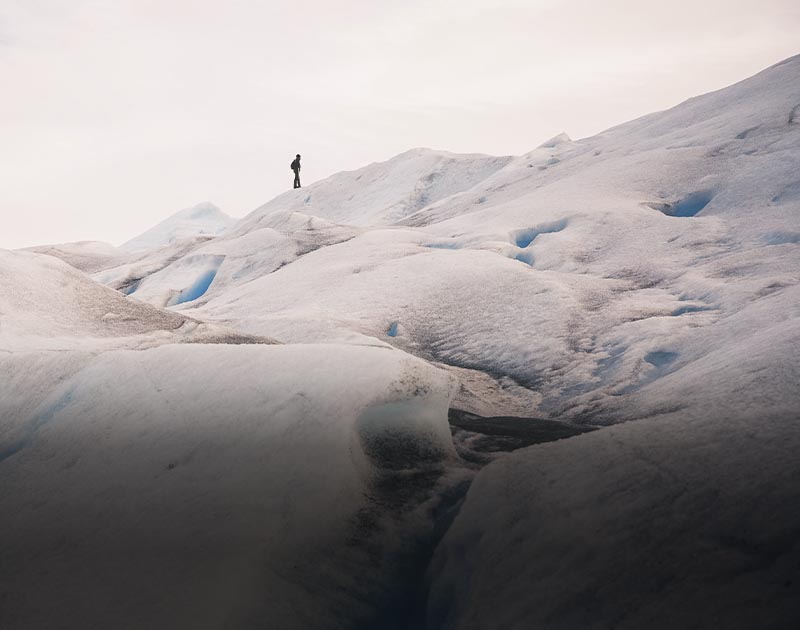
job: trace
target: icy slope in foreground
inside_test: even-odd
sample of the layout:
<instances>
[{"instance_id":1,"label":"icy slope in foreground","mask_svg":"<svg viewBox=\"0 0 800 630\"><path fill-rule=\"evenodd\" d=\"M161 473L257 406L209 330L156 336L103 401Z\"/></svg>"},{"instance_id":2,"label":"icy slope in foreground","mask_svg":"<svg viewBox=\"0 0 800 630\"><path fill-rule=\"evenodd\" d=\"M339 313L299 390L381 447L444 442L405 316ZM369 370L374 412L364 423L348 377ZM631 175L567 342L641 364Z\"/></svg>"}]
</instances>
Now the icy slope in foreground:
<instances>
[{"instance_id":1,"label":"icy slope in foreground","mask_svg":"<svg viewBox=\"0 0 800 630\"><path fill-rule=\"evenodd\" d=\"M374 618L392 595L399 570L394 558L428 538L433 525L429 511L438 503L433 493L454 453L446 418L453 382L444 372L389 347L274 345L131 300L90 280L66 264L49 256L0 251L0 420L0 514L0 590L3 602L3 627L212 628L272 624L285 628L349 628ZM402 500L385 493L400 479L408 488Z\"/></svg>"},{"instance_id":2,"label":"icy slope in foreground","mask_svg":"<svg viewBox=\"0 0 800 630\"><path fill-rule=\"evenodd\" d=\"M524 449L488 466L477 475L461 511L438 550L430 570L431 587L428 603L428 628L459 630L478 628L619 630L705 628L790 630L800 621L800 545L796 534L800 529L800 418L797 407L782 414L761 415L754 409L723 416L709 404L708 417L702 422L675 414L669 417L631 422L556 443ZM756 387L774 378L800 383L800 370L796 359L758 374ZM758 337L744 349L747 353L727 359L753 366L749 352L765 352ZM796 357L800 350L800 322L794 321L789 351ZM717 363L695 377L725 380L713 371L730 367ZM766 352L776 352L779 339Z\"/></svg>"},{"instance_id":3,"label":"icy slope in foreground","mask_svg":"<svg viewBox=\"0 0 800 630\"><path fill-rule=\"evenodd\" d=\"M746 82L608 132L594 147L625 152L632 166L639 161L654 175L636 182L651 194L658 192L647 179L663 186L647 207L665 213L670 221L695 221L687 246L696 252L686 271L665 266L657 244L649 243L651 257L639 256L637 271L660 287L693 286L692 297L716 304L719 312L711 322L693 319L693 328L678 337L664 324L651 337L664 345L643 358L653 377L635 392L621 391L619 406L654 409L657 417L623 424L559 443L519 451L481 471L470 490L463 508L438 550L430 571L429 627L455 630L482 627L619 629L728 628L795 628L800 618L800 545L800 465L796 456L800 443L800 305L798 127L795 115L800 109L800 58L795 57ZM618 185L625 176L600 166L583 169L574 180L616 175ZM709 244L701 219L717 220L724 236ZM554 247L540 253L562 266L569 257ZM631 254L631 240L619 239L620 263ZM705 194L670 195L680 183ZM634 156L627 144L632 136L639 139L644 152ZM623 349L606 363L623 362L628 351ZM581 261L590 270L595 261Z\"/></svg>"}]
</instances>

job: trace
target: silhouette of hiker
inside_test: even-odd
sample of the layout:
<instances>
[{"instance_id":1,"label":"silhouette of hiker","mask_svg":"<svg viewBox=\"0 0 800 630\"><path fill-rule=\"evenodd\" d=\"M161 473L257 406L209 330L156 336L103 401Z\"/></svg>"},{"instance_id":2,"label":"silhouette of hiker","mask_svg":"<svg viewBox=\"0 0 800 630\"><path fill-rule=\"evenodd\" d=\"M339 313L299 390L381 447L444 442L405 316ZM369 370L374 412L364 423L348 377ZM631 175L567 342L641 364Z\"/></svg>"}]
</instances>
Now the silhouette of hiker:
<instances>
[{"instance_id":1,"label":"silhouette of hiker","mask_svg":"<svg viewBox=\"0 0 800 630\"><path fill-rule=\"evenodd\" d=\"M294 171L294 189L297 189L301 187L299 176L299 174L301 167L300 163L301 155L297 153L295 160L291 164L290 168Z\"/></svg>"}]
</instances>

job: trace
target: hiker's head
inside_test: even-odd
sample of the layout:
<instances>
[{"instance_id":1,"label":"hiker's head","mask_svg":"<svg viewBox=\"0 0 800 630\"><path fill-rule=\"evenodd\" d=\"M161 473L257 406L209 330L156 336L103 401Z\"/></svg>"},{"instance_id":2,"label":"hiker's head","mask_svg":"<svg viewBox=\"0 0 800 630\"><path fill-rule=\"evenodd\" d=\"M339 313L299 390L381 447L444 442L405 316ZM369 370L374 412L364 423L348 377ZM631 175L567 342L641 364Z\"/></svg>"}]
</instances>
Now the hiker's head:
<instances>
[{"instance_id":1,"label":"hiker's head","mask_svg":"<svg viewBox=\"0 0 800 630\"><path fill-rule=\"evenodd\" d=\"M299 155L298 153L296 156L297 159L300 159L301 157L300 153Z\"/></svg>"}]
</instances>

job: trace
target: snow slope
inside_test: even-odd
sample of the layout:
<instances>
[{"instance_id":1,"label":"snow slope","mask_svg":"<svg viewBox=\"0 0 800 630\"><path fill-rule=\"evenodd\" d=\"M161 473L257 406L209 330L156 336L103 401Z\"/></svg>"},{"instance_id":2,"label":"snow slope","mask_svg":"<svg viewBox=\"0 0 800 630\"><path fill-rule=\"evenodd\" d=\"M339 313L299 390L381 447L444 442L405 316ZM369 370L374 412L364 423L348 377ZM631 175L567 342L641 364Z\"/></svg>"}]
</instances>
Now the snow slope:
<instances>
[{"instance_id":1,"label":"snow slope","mask_svg":"<svg viewBox=\"0 0 800 630\"><path fill-rule=\"evenodd\" d=\"M463 479L446 427L447 405L486 415L532 416L604 426L593 433L500 456L479 473L429 570L428 628L557 628L796 627L800 558L796 451L800 445L800 55L735 85L576 142L561 133L524 156L497 158L418 150L278 196L217 236L159 240L149 251L94 272L96 283L54 259L25 253L0 254L0 367L14 377L3 382L4 466L11 483L0 491L0 510L12 515L0 562L17 619L35 618L38 603L21 596L43 583L43 626L83 593L98 589L109 604L81 609L81 625L120 625L114 611L125 610L130 628L163 619L166 627L246 627L279 620L280 627L372 627L399 586L400 561L432 532L437 496ZM240 346L182 343L210 338L242 341ZM57 507L76 505L57 525ZM107 577L128 561L132 572Z\"/></svg>"},{"instance_id":2,"label":"snow slope","mask_svg":"<svg viewBox=\"0 0 800 630\"><path fill-rule=\"evenodd\" d=\"M309 252L324 246L349 239L357 232L354 228L339 226L318 218L291 212L279 216L253 230L240 234L211 239L204 237L183 240L169 246L155 249L138 258L100 271L93 276L100 282L129 294L135 293L135 298L160 306L171 306L197 300L202 297L204 301L217 292L273 272Z\"/></svg>"},{"instance_id":3,"label":"snow slope","mask_svg":"<svg viewBox=\"0 0 800 630\"><path fill-rule=\"evenodd\" d=\"M35 350L58 351L82 350L87 347L146 347L167 342L200 341L233 342L237 340L266 341L262 338L235 333L217 325L201 322L193 318L128 299L119 292L103 287L72 267L54 257L32 253L0 250L0 348L11 353Z\"/></svg>"},{"instance_id":4,"label":"snow slope","mask_svg":"<svg viewBox=\"0 0 800 630\"><path fill-rule=\"evenodd\" d=\"M446 483L444 465L455 458L446 415L454 382L446 373L389 347L271 345L263 338L227 333L220 328L141 303L96 284L75 269L50 256L0 250L0 419L0 514L0 591L3 601L3 627L220 628L275 623L284 628L347 628L378 616L399 576L395 556L430 535L437 484ZM385 493L401 479L408 489L402 500Z\"/></svg>"},{"instance_id":5,"label":"snow slope","mask_svg":"<svg viewBox=\"0 0 800 630\"><path fill-rule=\"evenodd\" d=\"M800 263L800 221L798 188L800 130L795 111L800 98L800 59L793 58L741 83L575 143L563 134L518 158L456 157L420 149L280 196L243 219L224 236L196 245L148 275L128 264L95 277L111 286L122 287L127 276L144 277L133 296L157 305L174 305L247 332L292 341L378 340L496 382L493 394L467 377L459 404L501 413L571 419L603 424L656 415L679 404L686 414L701 416L705 397L675 396L674 382L692 373L691 364L729 351L741 352L749 330L778 332L796 316L793 307ZM429 196L420 210L391 211L427 176L433 181L461 182ZM748 405L751 375L733 365L726 377L736 386L734 405ZM776 382L766 405L779 410L798 401L794 390L782 381ZM762 356L766 368L776 357Z\"/></svg>"},{"instance_id":6,"label":"snow slope","mask_svg":"<svg viewBox=\"0 0 800 630\"><path fill-rule=\"evenodd\" d=\"M168 345L149 350L104 353L70 378L55 384L46 400L30 415L27 437L2 452L3 489L0 499L3 514L0 589L6 596L4 627L220 628L276 623L282 628L347 628L374 615L389 595L396 570L392 565L393 556L432 526L425 515L432 490L423 484L405 514L377 508L383 500L378 482L385 475L424 475L432 486L452 448L446 420L449 382L420 362L402 358L397 351L340 346ZM402 443L406 455L399 471L382 450Z\"/></svg>"},{"instance_id":7,"label":"snow slope","mask_svg":"<svg viewBox=\"0 0 800 630\"><path fill-rule=\"evenodd\" d=\"M761 414L727 405L724 415L709 404L707 419L700 421L675 413L665 417L623 424L571 439L518 451L480 471L463 507L432 562L427 628L481 628L536 629L541 628L603 630L698 628L795 628L800 617L798 570L800 566L800 459L800 418L797 407L784 413ZM777 378L800 382L798 361L781 362L758 376L759 384ZM695 374L700 385L709 377L720 380L729 365L714 364ZM797 321L792 332L791 352L799 352ZM745 349L764 353L757 338ZM729 358L755 366L748 354Z\"/></svg>"},{"instance_id":8,"label":"snow slope","mask_svg":"<svg viewBox=\"0 0 800 630\"><path fill-rule=\"evenodd\" d=\"M213 204L205 202L182 210L174 214L147 231L121 245L121 249L127 252L139 252L171 244L184 239L201 235L208 235L215 236L223 233L235 221Z\"/></svg>"},{"instance_id":9,"label":"snow slope","mask_svg":"<svg viewBox=\"0 0 800 630\"><path fill-rule=\"evenodd\" d=\"M479 184L506 165L512 158L474 154L464 155L421 148L407 151L386 162L373 164L355 171L339 173L327 179L296 191L287 192L255 210L242 220L237 227L237 231L249 231L274 212L294 211L316 216L336 223L363 226L393 223L441 199L453 196Z\"/></svg>"},{"instance_id":10,"label":"snow slope","mask_svg":"<svg viewBox=\"0 0 800 630\"><path fill-rule=\"evenodd\" d=\"M0 365L3 369L3 380L0 386L0 434L5 442L2 450L19 441L26 431L25 419L44 399L58 382L80 370L102 352L124 349L142 350L165 344L202 343L275 343L269 339L234 332L218 325L201 322L196 319L127 299L118 292L99 285L72 267L54 257L25 252L0 251Z\"/></svg>"},{"instance_id":11,"label":"snow slope","mask_svg":"<svg viewBox=\"0 0 800 630\"><path fill-rule=\"evenodd\" d=\"M680 332L663 321L662 328L648 331L655 345L641 360L648 381L620 401L631 408L651 410L652 419L630 422L563 442L524 449L480 472L432 564L428 619L429 628L677 628L794 628L800 616L798 589L800 510L800 471L796 454L800 441L800 303L798 247L800 200L796 195L800 138L794 116L800 102L800 57L795 57L741 84L613 130L590 142L594 151L625 151L628 163L644 162L643 174L635 173L636 186L670 222L692 222L692 232L672 240L695 254L681 267L665 258L666 249L642 236L650 249L637 258L638 270L658 288L680 289L700 301L672 318L691 316L693 329ZM547 249L541 254L560 266L584 262ZM629 258L632 240L617 239L614 249ZM580 177L614 176L606 166L586 171ZM628 145L632 136L640 142L640 154L633 157ZM610 360L625 361L629 345ZM718 310L708 322L701 309Z\"/></svg>"}]
</instances>

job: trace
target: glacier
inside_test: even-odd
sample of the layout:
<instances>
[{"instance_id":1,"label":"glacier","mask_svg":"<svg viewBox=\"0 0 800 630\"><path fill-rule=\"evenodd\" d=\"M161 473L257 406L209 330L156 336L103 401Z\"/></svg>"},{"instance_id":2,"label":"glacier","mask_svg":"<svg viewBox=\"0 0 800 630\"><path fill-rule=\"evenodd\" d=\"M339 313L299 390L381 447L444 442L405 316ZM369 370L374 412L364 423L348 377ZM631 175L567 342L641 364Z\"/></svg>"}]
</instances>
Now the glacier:
<instances>
[{"instance_id":1,"label":"glacier","mask_svg":"<svg viewBox=\"0 0 800 630\"><path fill-rule=\"evenodd\" d=\"M119 248L87 241L0 252L0 507L0 589L8 628L47 627L66 617L71 627L479 628L794 628L800 620L800 463L800 121L799 55L732 86L577 141L562 133L521 156L492 156L419 149L282 194L234 222L209 203L185 210ZM501 430L515 419L553 437L523 448L478 452L481 421Z\"/></svg>"}]
</instances>

